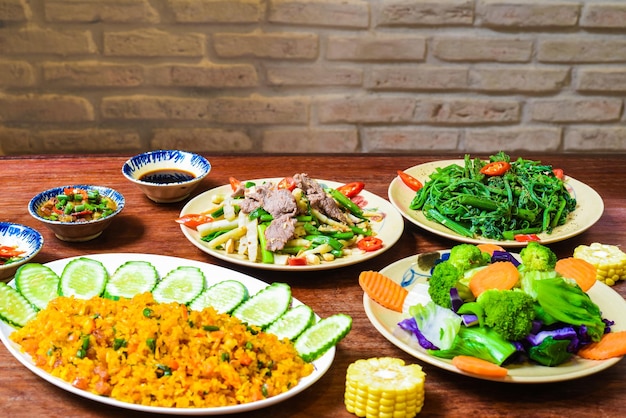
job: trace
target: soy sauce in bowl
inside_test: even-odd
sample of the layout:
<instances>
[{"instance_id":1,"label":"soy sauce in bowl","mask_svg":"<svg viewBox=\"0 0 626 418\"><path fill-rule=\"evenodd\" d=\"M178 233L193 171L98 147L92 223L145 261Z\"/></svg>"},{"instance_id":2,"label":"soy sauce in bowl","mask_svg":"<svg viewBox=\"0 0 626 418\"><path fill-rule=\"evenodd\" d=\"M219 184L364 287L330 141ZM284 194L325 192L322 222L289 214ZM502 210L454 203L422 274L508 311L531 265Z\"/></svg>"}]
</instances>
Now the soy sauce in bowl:
<instances>
[{"instance_id":1,"label":"soy sauce in bowl","mask_svg":"<svg viewBox=\"0 0 626 418\"><path fill-rule=\"evenodd\" d=\"M159 169L144 173L141 177L138 178L139 181L158 184L167 184L190 181L196 177L194 174L188 171L175 169Z\"/></svg>"}]
</instances>

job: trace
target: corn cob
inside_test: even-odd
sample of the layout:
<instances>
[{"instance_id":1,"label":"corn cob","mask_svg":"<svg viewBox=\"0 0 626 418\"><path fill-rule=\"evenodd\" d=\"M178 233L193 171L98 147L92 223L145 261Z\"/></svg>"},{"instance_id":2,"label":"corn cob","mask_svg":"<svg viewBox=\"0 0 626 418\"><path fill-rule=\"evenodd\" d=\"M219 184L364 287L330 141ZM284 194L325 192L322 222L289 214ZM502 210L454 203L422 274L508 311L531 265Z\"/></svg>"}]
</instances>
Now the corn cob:
<instances>
[{"instance_id":1,"label":"corn cob","mask_svg":"<svg viewBox=\"0 0 626 418\"><path fill-rule=\"evenodd\" d=\"M412 418L421 411L424 401L424 392L425 374L420 366L416 364L408 365L401 359L388 357L361 359L351 364L347 369L346 388L344 399L347 411L359 417L374 418Z\"/></svg>"},{"instance_id":2,"label":"corn cob","mask_svg":"<svg viewBox=\"0 0 626 418\"><path fill-rule=\"evenodd\" d=\"M626 254L615 245L597 243L593 243L588 246L584 245L580 245L576 247L573 253L573 257L583 259L594 265L597 271L596 276L597 280L611 286L615 285L620 280L626 280Z\"/></svg>"}]
</instances>

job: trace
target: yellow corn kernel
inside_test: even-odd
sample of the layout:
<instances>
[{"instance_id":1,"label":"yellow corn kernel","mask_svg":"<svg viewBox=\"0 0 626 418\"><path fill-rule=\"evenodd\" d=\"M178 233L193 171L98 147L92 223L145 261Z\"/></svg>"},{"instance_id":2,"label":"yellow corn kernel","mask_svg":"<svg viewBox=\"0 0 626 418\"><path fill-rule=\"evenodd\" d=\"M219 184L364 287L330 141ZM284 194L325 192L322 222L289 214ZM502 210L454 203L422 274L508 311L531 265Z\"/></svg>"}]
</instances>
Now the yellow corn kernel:
<instances>
[{"instance_id":1,"label":"yellow corn kernel","mask_svg":"<svg viewBox=\"0 0 626 418\"><path fill-rule=\"evenodd\" d=\"M359 417L374 418L412 418L421 411L424 401L424 392L425 374L418 364L406 365L402 359L387 357L358 360L350 365L347 370L345 395L344 400L347 411Z\"/></svg>"},{"instance_id":2,"label":"yellow corn kernel","mask_svg":"<svg viewBox=\"0 0 626 418\"><path fill-rule=\"evenodd\" d=\"M588 246L584 245L580 245L576 247L573 253L573 257L583 259L596 266L596 279L610 286L614 285L620 280L626 280L626 254L618 247L614 245L595 243Z\"/></svg>"}]
</instances>

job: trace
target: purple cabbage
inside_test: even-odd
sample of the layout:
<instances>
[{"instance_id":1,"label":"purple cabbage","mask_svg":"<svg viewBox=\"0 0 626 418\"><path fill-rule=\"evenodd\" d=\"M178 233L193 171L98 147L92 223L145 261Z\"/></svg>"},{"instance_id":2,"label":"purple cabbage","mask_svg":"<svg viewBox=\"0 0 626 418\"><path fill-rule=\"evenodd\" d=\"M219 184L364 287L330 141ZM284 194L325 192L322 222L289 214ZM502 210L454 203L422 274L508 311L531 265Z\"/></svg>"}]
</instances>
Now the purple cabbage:
<instances>
[{"instance_id":1,"label":"purple cabbage","mask_svg":"<svg viewBox=\"0 0 626 418\"><path fill-rule=\"evenodd\" d=\"M421 347L425 349L429 349L438 350L439 348L426 339L420 330L417 324L415 319L413 317L402 320L398 323L399 327L415 336L417 339Z\"/></svg>"},{"instance_id":2,"label":"purple cabbage","mask_svg":"<svg viewBox=\"0 0 626 418\"><path fill-rule=\"evenodd\" d=\"M450 296L452 311L456 313L457 313L460 307L464 302L462 298L460 297L458 289L456 287L452 287L451 289L450 287Z\"/></svg>"},{"instance_id":3,"label":"purple cabbage","mask_svg":"<svg viewBox=\"0 0 626 418\"><path fill-rule=\"evenodd\" d=\"M501 261L509 261L515 265L516 267L519 266L520 262L514 257L512 253L505 251L503 251L495 250L492 255L491 260L492 262Z\"/></svg>"},{"instance_id":4,"label":"purple cabbage","mask_svg":"<svg viewBox=\"0 0 626 418\"><path fill-rule=\"evenodd\" d=\"M473 314L462 314L461 316L463 323L466 327L469 327L474 326L479 324L479 319L477 315Z\"/></svg>"}]
</instances>

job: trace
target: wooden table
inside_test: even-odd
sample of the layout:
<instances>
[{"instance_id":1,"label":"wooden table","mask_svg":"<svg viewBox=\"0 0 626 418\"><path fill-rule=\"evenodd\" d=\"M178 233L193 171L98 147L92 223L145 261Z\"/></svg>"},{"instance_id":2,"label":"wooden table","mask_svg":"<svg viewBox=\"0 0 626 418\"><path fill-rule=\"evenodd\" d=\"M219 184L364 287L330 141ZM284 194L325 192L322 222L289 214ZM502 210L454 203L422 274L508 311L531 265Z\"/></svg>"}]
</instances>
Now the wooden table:
<instances>
[{"instance_id":1,"label":"wooden table","mask_svg":"<svg viewBox=\"0 0 626 418\"><path fill-rule=\"evenodd\" d=\"M43 263L67 257L112 252L150 253L176 256L224 266L268 282L281 281L291 285L294 297L309 304L322 318L341 311L353 317L353 330L337 347L335 359L329 371L312 387L281 404L244 414L248 417L350 417L343 404L346 367L358 359L380 356L392 356L421 364L427 374L425 404L421 416L523 416L626 417L626 362L622 361L605 371L576 380L543 384L503 384L476 379L445 371L411 357L386 340L369 322L363 308L361 290L356 279L362 270L379 270L395 261L417 253L450 248L456 242L431 234L406 221L404 233L395 246L378 257L358 265L320 272L297 273L275 272L240 267L217 259L201 251L187 241L174 221L185 202L163 205L152 203L121 175L121 166L129 156L82 156L1 157L2 195L0 202L0 219L36 227L44 236L46 245L34 261ZM396 170L439 159L463 158L459 155L347 155L327 156L207 155L214 167L193 195L226 184L230 175L243 179L283 176L303 171L314 177L344 182L363 180L370 191L387 199L387 187L396 174ZM27 206L31 197L43 189L73 183L101 184L115 188L125 196L127 204L123 212L99 239L83 243L68 243L60 241L28 215ZM604 198L605 210L599 222L579 236L550 246L560 257L571 255L576 245L597 242L626 245L626 156L524 155L564 169L566 173L594 188ZM2 346L0 352L0 414L9 417L103 417L107 416L138 417L150 415L105 405L64 391L38 377L25 368ZM626 284L621 282L613 288L626 297Z\"/></svg>"}]
</instances>

